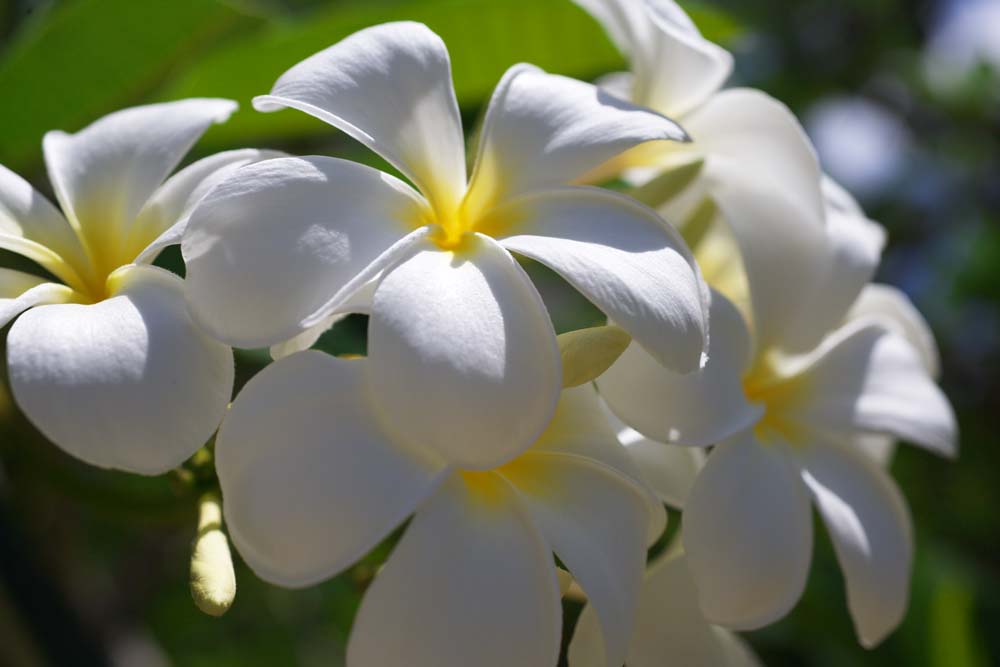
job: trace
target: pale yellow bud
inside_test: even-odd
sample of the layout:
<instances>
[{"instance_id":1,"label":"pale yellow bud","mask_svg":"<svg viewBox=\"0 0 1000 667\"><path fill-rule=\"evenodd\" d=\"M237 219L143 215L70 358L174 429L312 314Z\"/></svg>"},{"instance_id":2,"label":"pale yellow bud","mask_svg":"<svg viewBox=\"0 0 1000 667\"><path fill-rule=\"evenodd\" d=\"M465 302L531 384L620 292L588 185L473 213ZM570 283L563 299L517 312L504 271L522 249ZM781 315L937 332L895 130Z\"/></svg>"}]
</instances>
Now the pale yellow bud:
<instances>
[{"instance_id":1,"label":"pale yellow bud","mask_svg":"<svg viewBox=\"0 0 1000 667\"><path fill-rule=\"evenodd\" d=\"M236 591L236 581L231 554L227 538L222 529L223 525L221 502L217 494L209 492L203 495L199 503L198 533L193 545L190 575L190 583L192 596L197 607L205 613L214 616L221 616L228 610L234 599Z\"/></svg>"},{"instance_id":2,"label":"pale yellow bud","mask_svg":"<svg viewBox=\"0 0 1000 667\"><path fill-rule=\"evenodd\" d=\"M567 388L581 385L595 379L610 367L627 348L631 340L630 336L622 329L614 325L609 325L568 332L557 336L562 359L563 377L563 387Z\"/></svg>"}]
</instances>

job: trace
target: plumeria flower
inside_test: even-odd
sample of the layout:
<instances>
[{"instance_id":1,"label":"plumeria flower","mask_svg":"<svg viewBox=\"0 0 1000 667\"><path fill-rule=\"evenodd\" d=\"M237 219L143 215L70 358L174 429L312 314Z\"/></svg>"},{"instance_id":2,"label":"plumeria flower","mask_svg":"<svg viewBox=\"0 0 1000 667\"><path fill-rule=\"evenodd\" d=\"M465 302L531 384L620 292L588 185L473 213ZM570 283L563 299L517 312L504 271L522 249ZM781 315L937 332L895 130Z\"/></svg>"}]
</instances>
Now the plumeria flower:
<instances>
[{"instance_id":1,"label":"plumeria flower","mask_svg":"<svg viewBox=\"0 0 1000 667\"><path fill-rule=\"evenodd\" d=\"M162 247L178 242L190 208L214 182L239 166L266 156L257 150L233 151L202 159L163 182L209 125L226 120L236 107L234 102L218 99L190 99L114 112L75 134L52 131L45 136L43 146L49 177L63 213L14 173L0 166L0 246L34 261L42 269L36 274L0 268L0 326L17 318L6 337L9 374L15 402L46 437L72 455L94 465L148 474L161 473L178 465L204 444L218 426L232 392L233 364L231 349L201 333L187 314L180 277L150 265Z\"/></svg>"},{"instance_id":2,"label":"plumeria flower","mask_svg":"<svg viewBox=\"0 0 1000 667\"><path fill-rule=\"evenodd\" d=\"M551 322L538 294L510 252L547 264L597 305L657 359L682 372L698 369L706 339L704 286L685 243L649 209L621 195L594 188L563 185L586 170L635 145L650 140L682 140L686 135L672 120L610 97L593 86L519 64L506 72L489 103L471 177L467 180L462 128L444 43L422 24L391 23L362 30L291 68L255 106L264 112L290 106L332 124L380 154L414 184L359 164L327 157L287 158L246 167L208 194L195 211L182 246L188 269L186 288L194 317L217 337L233 345L252 347L293 341L274 350L278 356L308 345L343 311L362 308L370 313L367 371L376 405L386 425L400 440L433 448L451 463L490 470L528 448L548 422L560 391L559 357Z\"/></svg>"},{"instance_id":3,"label":"plumeria flower","mask_svg":"<svg viewBox=\"0 0 1000 667\"><path fill-rule=\"evenodd\" d=\"M783 104L757 90L738 88L721 90L732 69L734 60L728 52L705 39L691 20L673 0L574 0L598 20L631 65L631 72L612 74L598 83L611 93L674 118L682 124L693 140L686 144L647 143L615 157L582 177L584 182L599 182L618 177L639 188L635 196L658 208L671 221L681 225L698 212L706 196L713 197L721 183L741 196L763 196L770 204L773 216L795 223L805 219L822 219L824 202L820 192L820 174L814 150L797 120ZM727 212L731 224L742 224L739 208Z\"/></svg>"},{"instance_id":4,"label":"plumeria flower","mask_svg":"<svg viewBox=\"0 0 1000 667\"><path fill-rule=\"evenodd\" d=\"M681 665L685 667L755 667L762 665L745 641L727 629L710 624L702 615L697 594L684 554L679 550L669 550L650 565L644 577L639 599L636 628L629 645L625 662L626 667L662 667L666 665ZM581 613L568 649L568 667L603 667L603 641L594 607L588 604Z\"/></svg>"},{"instance_id":5,"label":"plumeria flower","mask_svg":"<svg viewBox=\"0 0 1000 667\"><path fill-rule=\"evenodd\" d=\"M589 595L598 617L609 667L621 666L632 629L647 548L666 525L662 507L639 481L631 461L602 416L596 392L590 383L563 391L551 423L529 450L493 469L470 469L452 464L433 446L415 444L386 428L367 369L373 359L340 359L309 349L280 359L252 379L238 396L220 428L216 443L217 467L230 536L247 563L264 580L290 587L308 586L342 572L413 515L394 550L364 596L347 646L348 667L377 667L406 664L416 667L554 667L559 657L562 613L553 551ZM471 427L462 436L474 440L479 432Z\"/></svg>"},{"instance_id":6,"label":"plumeria flower","mask_svg":"<svg viewBox=\"0 0 1000 667\"><path fill-rule=\"evenodd\" d=\"M685 377L655 365L641 349L632 345L597 383L604 399L621 419L647 437L663 443L715 445L691 489L684 512L682 539L706 618L734 629L758 628L780 618L796 603L805 585L813 546L810 498L824 520L846 580L848 604L861 644L873 647L898 625L906 610L913 549L912 527L903 496L869 448L871 438L900 438L950 457L957 451L954 412L928 372L927 351L909 342L924 337L898 298L889 307L872 305L872 291L863 291L876 267L883 241L882 229L867 219L846 193L827 181L826 225L787 227L771 218L767 206L746 198L741 215L755 223L757 235L733 236L748 292L749 318L717 291L711 306L712 342L709 363L698 373Z\"/></svg>"}]
</instances>

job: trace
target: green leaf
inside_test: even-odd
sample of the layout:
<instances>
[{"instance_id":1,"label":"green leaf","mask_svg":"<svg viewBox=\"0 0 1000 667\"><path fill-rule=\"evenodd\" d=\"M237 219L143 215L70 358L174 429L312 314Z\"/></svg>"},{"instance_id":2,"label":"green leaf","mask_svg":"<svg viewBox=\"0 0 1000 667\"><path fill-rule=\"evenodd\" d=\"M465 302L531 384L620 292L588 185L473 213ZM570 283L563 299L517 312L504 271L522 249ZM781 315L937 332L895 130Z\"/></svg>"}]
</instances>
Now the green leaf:
<instances>
[{"instance_id":1,"label":"green leaf","mask_svg":"<svg viewBox=\"0 0 1000 667\"><path fill-rule=\"evenodd\" d=\"M77 0L58 4L49 13L26 22L0 55L0 85L5 101L0 106L0 163L19 171L41 162L41 137L51 128L72 131L117 108L133 104L151 95L163 82L232 32L261 22L217 0L179 0L144 2L129 0Z\"/></svg>"}]
</instances>

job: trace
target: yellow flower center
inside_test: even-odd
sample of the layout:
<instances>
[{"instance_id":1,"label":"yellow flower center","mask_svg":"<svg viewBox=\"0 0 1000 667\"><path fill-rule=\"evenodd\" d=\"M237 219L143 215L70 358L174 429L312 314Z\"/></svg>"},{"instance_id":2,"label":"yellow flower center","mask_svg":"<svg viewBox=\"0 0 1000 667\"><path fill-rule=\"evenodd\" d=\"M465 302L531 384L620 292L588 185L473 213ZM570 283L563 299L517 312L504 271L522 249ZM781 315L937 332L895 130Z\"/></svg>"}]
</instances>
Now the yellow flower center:
<instances>
[{"instance_id":1,"label":"yellow flower center","mask_svg":"<svg viewBox=\"0 0 1000 667\"><path fill-rule=\"evenodd\" d=\"M764 414L754 427L755 436L762 442L780 440L795 445L805 445L806 435L803 428L790 416L808 388L802 375L783 375L776 370L774 355L763 355L745 377L743 383L745 395L750 402L764 405Z\"/></svg>"}]
</instances>

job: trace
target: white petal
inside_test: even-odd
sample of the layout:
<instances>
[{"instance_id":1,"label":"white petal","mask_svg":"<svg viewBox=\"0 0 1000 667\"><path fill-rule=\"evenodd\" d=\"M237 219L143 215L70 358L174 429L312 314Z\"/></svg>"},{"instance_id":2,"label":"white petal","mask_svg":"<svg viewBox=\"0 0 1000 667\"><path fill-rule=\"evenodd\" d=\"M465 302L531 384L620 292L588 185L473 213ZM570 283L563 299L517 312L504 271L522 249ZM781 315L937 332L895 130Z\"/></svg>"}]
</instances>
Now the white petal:
<instances>
[{"instance_id":1,"label":"white petal","mask_svg":"<svg viewBox=\"0 0 1000 667\"><path fill-rule=\"evenodd\" d=\"M261 347L290 339L329 315L339 304L330 301L339 295L347 298L370 278L360 278L396 243L420 223L425 204L409 186L382 172L350 162L323 157L270 159L241 168L207 194L191 214L182 247L187 269L187 294L194 316L213 336L240 347Z\"/></svg>"},{"instance_id":2,"label":"white petal","mask_svg":"<svg viewBox=\"0 0 1000 667\"><path fill-rule=\"evenodd\" d=\"M683 509L691 488L705 461L706 454L703 449L664 444L647 438L622 423L623 428L618 432L619 441L625 445L628 454L640 471L642 478L662 502L676 509Z\"/></svg>"},{"instance_id":3,"label":"white petal","mask_svg":"<svg viewBox=\"0 0 1000 667\"><path fill-rule=\"evenodd\" d=\"M683 514L682 538L703 611L710 621L735 629L757 629L783 617L799 599L806 584L812 549L812 523L808 495L794 465L778 443L763 446L744 433L714 449L691 491Z\"/></svg>"},{"instance_id":4,"label":"white petal","mask_svg":"<svg viewBox=\"0 0 1000 667\"><path fill-rule=\"evenodd\" d=\"M451 463L464 468L490 469L513 458L533 443L551 419L561 387L560 357L552 324L536 290L511 256L488 237L476 235L454 252L442 251L429 242L416 248L411 256L385 276L375 293L370 323L368 345L373 395L387 427L400 439L435 449Z\"/></svg>"},{"instance_id":5,"label":"white petal","mask_svg":"<svg viewBox=\"0 0 1000 667\"><path fill-rule=\"evenodd\" d=\"M414 182L435 206L454 207L464 193L466 181L464 141L460 116L451 79L451 67L446 47L439 37L421 23L397 22L374 26L357 32L292 67L277 80L270 94L254 98L254 107L260 111L274 111L284 107L294 108L314 116L340 129L378 153Z\"/></svg>"},{"instance_id":6,"label":"white petal","mask_svg":"<svg viewBox=\"0 0 1000 667\"><path fill-rule=\"evenodd\" d=\"M239 394L220 429L216 446L217 466L230 534L242 556L261 578L286 586L306 586L330 577L355 562L412 513L440 482L444 466L440 459L424 451L397 446L382 432L366 401L365 360L342 360L317 351L307 351L276 362L254 377Z\"/></svg>"},{"instance_id":7,"label":"white petal","mask_svg":"<svg viewBox=\"0 0 1000 667\"><path fill-rule=\"evenodd\" d=\"M340 320L353 313L361 313L368 314L371 309L371 304L378 281L374 280L360 288L330 315L326 317L300 334L286 341L271 346L270 351L272 359L277 360L297 352L308 349L314 345L324 333Z\"/></svg>"},{"instance_id":8,"label":"white petal","mask_svg":"<svg viewBox=\"0 0 1000 667\"><path fill-rule=\"evenodd\" d=\"M468 197L464 205L469 211L484 212L503 200L529 191L566 183L628 149L647 141L660 140L684 141L688 135L675 122L654 112L633 105L610 95L594 85L561 76L548 74L530 65L516 65L507 71L497 87L487 109Z\"/></svg>"},{"instance_id":9,"label":"white petal","mask_svg":"<svg viewBox=\"0 0 1000 667\"><path fill-rule=\"evenodd\" d=\"M558 556L584 590L600 618L607 655L606 667L619 667L624 660L633 629L646 556L647 498L642 489L626 477L602 464L580 456L534 452L524 454L501 471L521 495L530 515Z\"/></svg>"},{"instance_id":10,"label":"white petal","mask_svg":"<svg viewBox=\"0 0 1000 667\"><path fill-rule=\"evenodd\" d=\"M708 338L706 289L689 250L677 233L651 210L624 196L594 188L565 187L518 198L497 211L496 216L505 226L500 242L508 249L536 260L552 268L596 305L616 324L624 329L659 361L680 372L688 372L699 368Z\"/></svg>"},{"instance_id":11,"label":"white petal","mask_svg":"<svg viewBox=\"0 0 1000 667\"><path fill-rule=\"evenodd\" d=\"M900 623L906 611L913 558L912 526L905 502L897 487L884 470L849 447L830 443L813 445L802 450L803 478L810 491L831 536L846 582L849 608L861 643L867 648L875 646Z\"/></svg>"},{"instance_id":12,"label":"white petal","mask_svg":"<svg viewBox=\"0 0 1000 667\"><path fill-rule=\"evenodd\" d=\"M220 99L187 99L180 101L129 108L107 115L75 134L53 131L46 134L43 143L46 164L53 187L66 215L87 239L96 264L106 270L114 270L124 256L130 262L142 248L131 249L125 246L129 231L144 205L202 134L214 123L224 122L237 108L236 102Z\"/></svg>"},{"instance_id":13,"label":"white petal","mask_svg":"<svg viewBox=\"0 0 1000 667\"><path fill-rule=\"evenodd\" d=\"M626 663L629 667L663 667L668 664L689 667L739 667L756 664L751 661L729 659L727 638L704 618L699 607L697 594L683 554L666 554L649 567L643 583L639 602L637 627L629 647ZM588 604L580 616L568 653L569 667L602 667L603 643L596 621L593 605Z\"/></svg>"},{"instance_id":14,"label":"white petal","mask_svg":"<svg viewBox=\"0 0 1000 667\"><path fill-rule=\"evenodd\" d=\"M885 230L878 224L868 219L847 192L829 178L824 178L823 185L827 203L826 220L827 250L823 274L813 295L804 301L794 321L782 337L782 348L787 351L810 351L827 335L840 324L863 289L871 280L879 263L885 240Z\"/></svg>"},{"instance_id":15,"label":"white petal","mask_svg":"<svg viewBox=\"0 0 1000 667\"><path fill-rule=\"evenodd\" d=\"M75 232L64 216L26 181L15 173L0 165L0 247L18 253L36 262L67 283L82 288L90 276L89 259Z\"/></svg>"},{"instance_id":16,"label":"white petal","mask_svg":"<svg viewBox=\"0 0 1000 667\"><path fill-rule=\"evenodd\" d=\"M654 440L689 445L712 445L752 425L762 414L762 407L748 403L742 382L750 360L750 345L749 334L741 316L732 304L720 294L713 293L710 321L711 335L708 361L703 369L686 375L678 374L657 364L648 353L634 344L596 381L599 391L613 411L628 425Z\"/></svg>"},{"instance_id":17,"label":"white petal","mask_svg":"<svg viewBox=\"0 0 1000 667\"><path fill-rule=\"evenodd\" d=\"M630 58L635 78L631 99L635 102L674 116L681 116L700 104L721 87L732 70L733 60L729 53L703 38L689 18L673 0L657 0L649 2L634 2L630 0L575 0L601 22L620 50Z\"/></svg>"},{"instance_id":18,"label":"white petal","mask_svg":"<svg viewBox=\"0 0 1000 667\"><path fill-rule=\"evenodd\" d=\"M957 453L957 426L954 413L947 399L930 377L918 352L903 338L868 320L858 320L830 336L810 358L795 380L801 386L784 409L784 416L802 427L822 434L849 439L860 433L878 433L890 435L921 445L941 455L952 456Z\"/></svg>"},{"instance_id":19,"label":"white petal","mask_svg":"<svg viewBox=\"0 0 1000 667\"><path fill-rule=\"evenodd\" d=\"M553 667L558 659L561 629L561 610L556 572L550 549L529 519L510 486L494 473L479 473L477 482L469 485L457 474L418 511L391 557L368 589L355 620L347 650L347 667L381 667L400 664L415 667Z\"/></svg>"},{"instance_id":20,"label":"white petal","mask_svg":"<svg viewBox=\"0 0 1000 667\"><path fill-rule=\"evenodd\" d=\"M163 248L180 243L187 225L188 216L200 199L210 190L239 168L261 160L285 157L284 152L254 149L241 149L218 153L193 163L168 179L149 199L140 213L132 229L134 245L150 242L136 259L135 263L152 263Z\"/></svg>"},{"instance_id":21,"label":"white petal","mask_svg":"<svg viewBox=\"0 0 1000 667\"><path fill-rule=\"evenodd\" d=\"M153 267L130 267L112 276L113 297L93 305L62 304L41 306L25 313L13 324L8 337L8 361L12 391L17 404L45 436L72 455L94 465L146 474L160 474L182 463L209 439L221 420L233 390L233 358L229 348L213 340L196 328L186 312L180 278Z\"/></svg>"},{"instance_id":22,"label":"white petal","mask_svg":"<svg viewBox=\"0 0 1000 667\"><path fill-rule=\"evenodd\" d=\"M46 279L22 272L0 267L0 328L4 327L18 315L29 308L44 304L66 303L76 300L77 296L68 286L47 282Z\"/></svg>"},{"instance_id":23,"label":"white petal","mask_svg":"<svg viewBox=\"0 0 1000 667\"><path fill-rule=\"evenodd\" d=\"M845 319L852 321L864 318L876 318L879 322L907 340L919 353L927 371L934 379L940 375L939 352L930 327L905 293L893 286L881 284L870 284L864 288Z\"/></svg>"}]
</instances>

